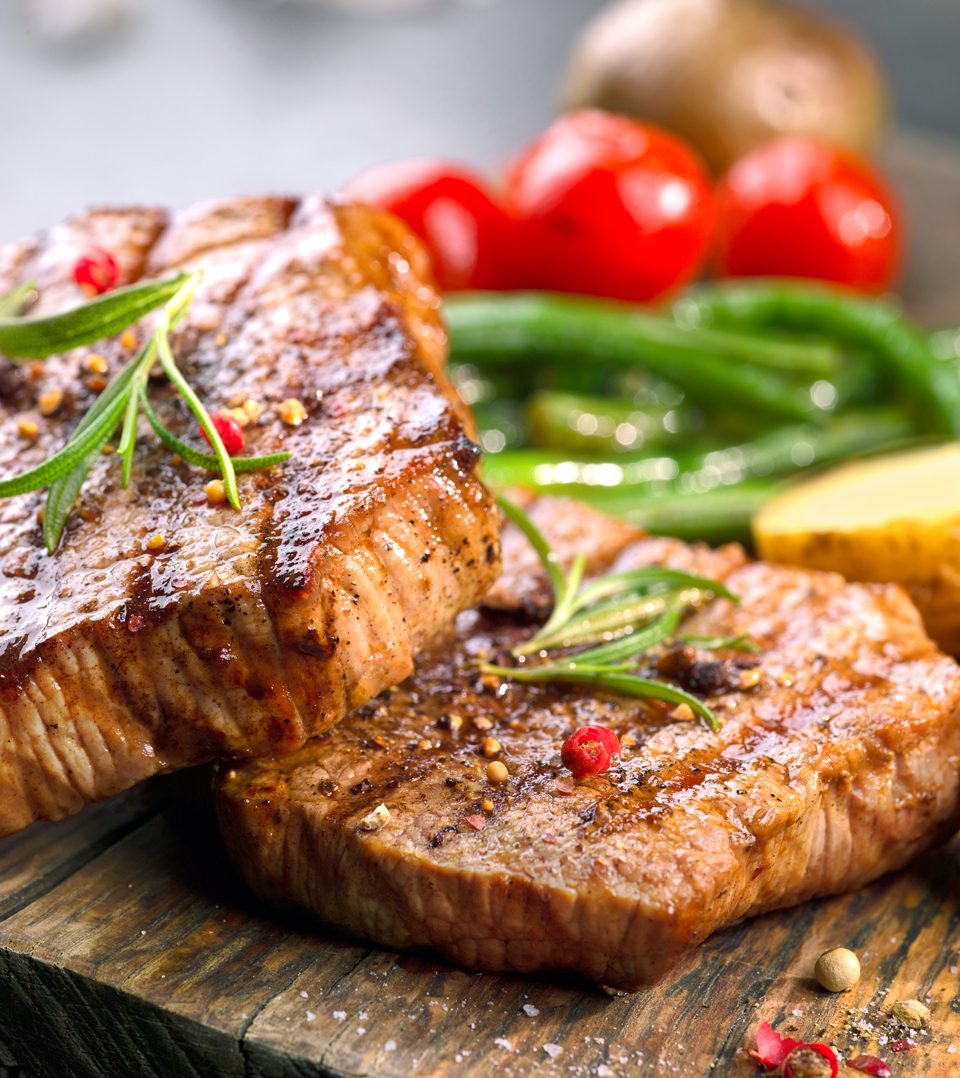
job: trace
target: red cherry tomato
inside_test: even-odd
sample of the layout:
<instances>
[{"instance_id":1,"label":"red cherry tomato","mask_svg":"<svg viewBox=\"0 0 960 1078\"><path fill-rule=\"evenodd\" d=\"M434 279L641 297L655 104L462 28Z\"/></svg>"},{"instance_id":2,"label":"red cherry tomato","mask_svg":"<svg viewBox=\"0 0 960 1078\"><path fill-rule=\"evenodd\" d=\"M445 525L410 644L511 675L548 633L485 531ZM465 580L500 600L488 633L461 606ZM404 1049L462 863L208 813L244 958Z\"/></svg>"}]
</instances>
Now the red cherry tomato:
<instances>
[{"instance_id":1,"label":"red cherry tomato","mask_svg":"<svg viewBox=\"0 0 960 1078\"><path fill-rule=\"evenodd\" d=\"M719 191L720 223L718 249L718 272L728 276L783 275L829 280L874 293L888 288L896 277L901 245L898 213L892 197L879 176L860 157L815 140L799 137L786 137L763 144L736 161L721 181Z\"/></svg>"},{"instance_id":2,"label":"red cherry tomato","mask_svg":"<svg viewBox=\"0 0 960 1078\"><path fill-rule=\"evenodd\" d=\"M362 173L347 185L344 192L349 198L385 209L401 218L425 243L432 255L438 284L446 291L495 288L500 286L499 264L507 227L506 214L487 191L482 179L467 169L440 160L419 159L376 166Z\"/></svg>"},{"instance_id":3,"label":"red cherry tomato","mask_svg":"<svg viewBox=\"0 0 960 1078\"><path fill-rule=\"evenodd\" d=\"M526 150L510 169L508 180L508 209L518 222L517 258L520 285L630 300L650 300L691 279L701 267L707 255L715 218L712 184L699 158L685 142L655 127L601 111L587 110L560 118Z\"/></svg>"}]
</instances>

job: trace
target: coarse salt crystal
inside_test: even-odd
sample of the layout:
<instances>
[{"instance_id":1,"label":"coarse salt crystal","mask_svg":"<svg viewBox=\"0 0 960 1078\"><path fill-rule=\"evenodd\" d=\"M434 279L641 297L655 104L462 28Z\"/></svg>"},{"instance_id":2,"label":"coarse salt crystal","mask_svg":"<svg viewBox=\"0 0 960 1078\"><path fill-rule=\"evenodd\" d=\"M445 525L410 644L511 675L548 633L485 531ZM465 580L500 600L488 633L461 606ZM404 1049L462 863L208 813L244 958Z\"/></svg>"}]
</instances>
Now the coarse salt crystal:
<instances>
[{"instance_id":1,"label":"coarse salt crystal","mask_svg":"<svg viewBox=\"0 0 960 1078\"><path fill-rule=\"evenodd\" d=\"M396 1051L397 1045L394 1040L388 1040L384 1046L384 1050L388 1052Z\"/></svg>"},{"instance_id":2,"label":"coarse salt crystal","mask_svg":"<svg viewBox=\"0 0 960 1078\"><path fill-rule=\"evenodd\" d=\"M345 1011L333 1011L333 1018L338 1022L342 1022L346 1020L347 1015Z\"/></svg>"},{"instance_id":3,"label":"coarse salt crystal","mask_svg":"<svg viewBox=\"0 0 960 1078\"><path fill-rule=\"evenodd\" d=\"M374 809L360 820L357 826L359 831L368 832L373 832L378 831L383 828L390 819L390 813L386 805L381 803Z\"/></svg>"},{"instance_id":4,"label":"coarse salt crystal","mask_svg":"<svg viewBox=\"0 0 960 1078\"><path fill-rule=\"evenodd\" d=\"M563 1048L557 1044L548 1043L543 1046L544 1051L552 1060L557 1058L563 1053Z\"/></svg>"},{"instance_id":5,"label":"coarse salt crystal","mask_svg":"<svg viewBox=\"0 0 960 1078\"><path fill-rule=\"evenodd\" d=\"M614 1074L613 1070L605 1064L601 1064L598 1068L596 1073L599 1078L611 1078Z\"/></svg>"},{"instance_id":6,"label":"coarse salt crystal","mask_svg":"<svg viewBox=\"0 0 960 1078\"><path fill-rule=\"evenodd\" d=\"M540 1012L538 1008L532 1004L526 1003L522 1008L526 1015L530 1017L538 1016Z\"/></svg>"},{"instance_id":7,"label":"coarse salt crystal","mask_svg":"<svg viewBox=\"0 0 960 1078\"><path fill-rule=\"evenodd\" d=\"M307 1022L313 1022L317 1017L316 1013L309 1010L306 1010L306 1016Z\"/></svg>"},{"instance_id":8,"label":"coarse salt crystal","mask_svg":"<svg viewBox=\"0 0 960 1078\"><path fill-rule=\"evenodd\" d=\"M504 1050L513 1051L513 1047L510 1041L505 1038L496 1038L494 1042L495 1046Z\"/></svg>"},{"instance_id":9,"label":"coarse salt crystal","mask_svg":"<svg viewBox=\"0 0 960 1078\"><path fill-rule=\"evenodd\" d=\"M309 997L309 995L307 991L303 990L299 991L299 996L304 999L310 998Z\"/></svg>"}]
</instances>

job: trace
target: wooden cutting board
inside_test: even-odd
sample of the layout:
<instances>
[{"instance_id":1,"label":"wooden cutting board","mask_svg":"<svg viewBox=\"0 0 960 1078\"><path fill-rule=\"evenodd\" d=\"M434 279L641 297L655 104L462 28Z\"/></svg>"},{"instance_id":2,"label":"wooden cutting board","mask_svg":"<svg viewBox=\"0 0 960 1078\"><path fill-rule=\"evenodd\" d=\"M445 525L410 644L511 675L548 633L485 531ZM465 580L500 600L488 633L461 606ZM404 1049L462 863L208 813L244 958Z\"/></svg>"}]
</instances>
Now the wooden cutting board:
<instances>
[{"instance_id":1,"label":"wooden cutting board","mask_svg":"<svg viewBox=\"0 0 960 1078\"><path fill-rule=\"evenodd\" d=\"M426 957L392 954L271 913L250 898L220 851L203 772L165 778L64 823L37 827L0 843L0 1075L9 1078L176 1078L199 1075L232 1078L301 1078L316 1075L362 1075L379 1078L415 1075L589 1076L743 1076L759 1073L743 1052L763 1018L798 1037L835 1043L849 1056L869 1050L887 1057L896 1076L960 1075L960 841L861 892L757 919L713 937L654 989L615 996L563 977L522 978L465 974ZM960 151L912 137L898 142L890 156L909 210L913 251L906 293L914 311L930 324L960 322ZM849 945L861 955L864 976L856 990L840 997L820 993L809 979L815 955L831 945ZM876 1038L896 1036L883 1014L890 1002L914 996L930 1001L934 1027L913 1049L896 1055Z\"/></svg>"}]
</instances>

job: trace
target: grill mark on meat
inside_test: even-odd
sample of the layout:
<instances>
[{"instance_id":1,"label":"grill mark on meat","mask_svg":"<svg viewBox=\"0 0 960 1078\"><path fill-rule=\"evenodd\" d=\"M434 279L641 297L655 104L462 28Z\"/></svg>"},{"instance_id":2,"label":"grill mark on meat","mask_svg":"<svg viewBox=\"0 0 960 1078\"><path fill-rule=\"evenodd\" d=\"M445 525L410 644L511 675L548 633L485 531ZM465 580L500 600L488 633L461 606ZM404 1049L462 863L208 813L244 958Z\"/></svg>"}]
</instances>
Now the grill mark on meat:
<instances>
[{"instance_id":1,"label":"grill mark on meat","mask_svg":"<svg viewBox=\"0 0 960 1078\"><path fill-rule=\"evenodd\" d=\"M168 228L158 235L145 261L149 275L158 275L191 262L208 253L234 260L236 246L269 239L287 230L300 204L298 199L286 197L235 198L224 202L207 201L199 203L178 214L175 234Z\"/></svg>"},{"instance_id":2,"label":"grill mark on meat","mask_svg":"<svg viewBox=\"0 0 960 1078\"><path fill-rule=\"evenodd\" d=\"M287 756L222 769L217 807L228 847L254 889L269 900L309 908L324 920L389 946L433 948L471 969L573 969L602 982L630 988L657 978L687 948L720 927L757 913L855 887L901 865L956 827L960 801L960 669L927 639L915 609L895 586L849 585L834 575L750 563L736 546L716 551L629 534L611 559L614 570L661 562L725 580L742 602L718 601L691 616L684 629L709 635L752 634L760 646L761 684L749 691L710 681L722 725L718 736L695 723L672 721L668 706L556 686L489 683L476 675L476 660L504 653L531 630L503 614L510 597L501 586L498 610L463 613L456 638L421 664L415 677L359 710L325 737ZM607 773L571 786L559 760L559 745L574 727L600 723L638 741ZM550 538L555 520L579 520L581 549L599 545L608 522L585 509L546 499L532 508ZM482 741L492 734L502 744L511 779L501 788L485 784ZM382 801L391 818L373 834L357 826ZM533 586L508 562L505 575L525 598ZM465 821L478 813L487 820L480 832ZM719 653L735 670L745 656ZM479 806L485 796L495 803L487 814Z\"/></svg>"},{"instance_id":3,"label":"grill mark on meat","mask_svg":"<svg viewBox=\"0 0 960 1078\"><path fill-rule=\"evenodd\" d=\"M496 574L498 520L492 502L477 480L471 420L443 371L446 343L422 248L398 223L366 208L309 199L235 199L171 215L159 210L93 211L27 244L0 248L0 279L5 287L34 276L42 285L37 314L74 305L81 298L70 277L76 257L92 245L111 249L128 281L177 268L202 268L203 282L174 343L178 362L211 410L252 398L266 408L264 419L247 428L247 453L295 452L286 468L239 476L244 510L208 506L201 473L173 460L149 434L141 438L131 491L120 490L114 461L98 459L56 557L45 555L36 520L42 494L0 502L0 775L0 834L41 818L56 818L162 770L196 763L218 754L261 754L292 749L412 670L412 656L445 631L458 610L477 600ZM0 468L12 473L43 460L94 398L80 350L37 366L0 363ZM41 422L40 438L28 444L14 434L16 419L52 387L64 390L67 406ZM156 405L167 425L192 437L195 422L181 402L160 391ZM295 429L280 422L274 410L288 396L303 400L309 419ZM117 340L96 346L114 369L130 355ZM168 540L162 553L146 553L143 542L158 531Z\"/></svg>"}]
</instances>

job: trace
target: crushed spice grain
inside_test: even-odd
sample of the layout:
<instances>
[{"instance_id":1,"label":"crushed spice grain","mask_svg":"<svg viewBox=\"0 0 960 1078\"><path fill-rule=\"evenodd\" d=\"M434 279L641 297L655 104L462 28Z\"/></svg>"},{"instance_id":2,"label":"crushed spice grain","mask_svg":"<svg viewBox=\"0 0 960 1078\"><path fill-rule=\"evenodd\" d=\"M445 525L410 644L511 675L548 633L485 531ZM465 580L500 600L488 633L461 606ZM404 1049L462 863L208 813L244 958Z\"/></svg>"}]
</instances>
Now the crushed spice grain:
<instances>
[{"instance_id":1,"label":"crushed spice grain","mask_svg":"<svg viewBox=\"0 0 960 1078\"><path fill-rule=\"evenodd\" d=\"M41 414L46 417L54 415L59 409L63 403L64 397L63 391L58 389L54 389L45 392L39 397L38 404Z\"/></svg>"},{"instance_id":2,"label":"crushed spice grain","mask_svg":"<svg viewBox=\"0 0 960 1078\"><path fill-rule=\"evenodd\" d=\"M209 504L214 505L220 505L226 502L227 497L225 486L222 480L218 479L213 479L206 483L204 487L204 492Z\"/></svg>"},{"instance_id":3,"label":"crushed spice grain","mask_svg":"<svg viewBox=\"0 0 960 1078\"><path fill-rule=\"evenodd\" d=\"M383 828L390 819L390 813L385 804L382 803L374 809L360 820L358 824L358 830L365 832L376 832Z\"/></svg>"},{"instance_id":4,"label":"crushed spice grain","mask_svg":"<svg viewBox=\"0 0 960 1078\"><path fill-rule=\"evenodd\" d=\"M486 772L487 781L492 784L499 785L507 782L509 778L509 772L506 766L500 761L494 761L487 765Z\"/></svg>"},{"instance_id":5,"label":"crushed spice grain","mask_svg":"<svg viewBox=\"0 0 960 1078\"><path fill-rule=\"evenodd\" d=\"M495 737L485 737L481 744L481 750L484 756L488 758L492 758L497 756L503 751L500 743Z\"/></svg>"},{"instance_id":6,"label":"crushed spice grain","mask_svg":"<svg viewBox=\"0 0 960 1078\"><path fill-rule=\"evenodd\" d=\"M929 1008L917 999L909 999L895 1002L890 1010L891 1015L905 1026L911 1029L929 1029L931 1013Z\"/></svg>"},{"instance_id":7,"label":"crushed spice grain","mask_svg":"<svg viewBox=\"0 0 960 1078\"><path fill-rule=\"evenodd\" d=\"M762 678L762 672L757 668L750 669L741 671L738 676L738 684L740 689L747 690L754 688L759 685Z\"/></svg>"},{"instance_id":8,"label":"crushed spice grain","mask_svg":"<svg viewBox=\"0 0 960 1078\"><path fill-rule=\"evenodd\" d=\"M278 414L283 423L289 426L296 427L301 426L307 417L307 410L300 400L293 398L288 398L280 403L278 407Z\"/></svg>"}]
</instances>

